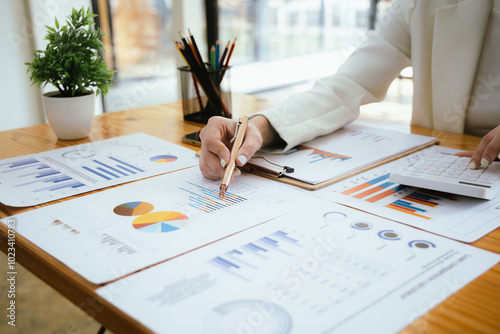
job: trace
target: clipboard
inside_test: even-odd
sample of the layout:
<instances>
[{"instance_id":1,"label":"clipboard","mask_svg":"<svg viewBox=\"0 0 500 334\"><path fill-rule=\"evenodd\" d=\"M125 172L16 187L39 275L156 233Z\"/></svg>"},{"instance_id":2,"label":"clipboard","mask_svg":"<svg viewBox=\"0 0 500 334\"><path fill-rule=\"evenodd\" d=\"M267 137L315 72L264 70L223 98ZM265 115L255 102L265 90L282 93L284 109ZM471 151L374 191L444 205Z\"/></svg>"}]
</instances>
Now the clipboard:
<instances>
[{"instance_id":1,"label":"clipboard","mask_svg":"<svg viewBox=\"0 0 500 334\"><path fill-rule=\"evenodd\" d=\"M265 166L249 162L242 167L241 170L258 175L273 180L295 186L307 190L312 191L317 190L332 184L343 180L371 169L411 154L431 146L439 144L439 139L435 139L424 144L376 162L370 165L365 166L328 180L314 184L309 183L289 177L283 171L284 168L291 168L287 166L281 166L281 172L275 168ZM267 161L270 164L275 165L273 162Z\"/></svg>"}]
</instances>

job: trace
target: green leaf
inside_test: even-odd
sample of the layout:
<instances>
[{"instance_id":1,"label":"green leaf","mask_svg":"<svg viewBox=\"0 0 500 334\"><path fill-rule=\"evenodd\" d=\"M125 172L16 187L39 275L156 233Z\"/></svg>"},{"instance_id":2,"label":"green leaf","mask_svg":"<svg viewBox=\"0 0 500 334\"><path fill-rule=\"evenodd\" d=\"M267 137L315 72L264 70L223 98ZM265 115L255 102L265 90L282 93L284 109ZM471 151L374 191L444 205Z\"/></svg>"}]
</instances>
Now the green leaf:
<instances>
[{"instance_id":1,"label":"green leaf","mask_svg":"<svg viewBox=\"0 0 500 334\"><path fill-rule=\"evenodd\" d=\"M112 86L113 71L108 70L106 64L101 57L104 52L104 47L101 40L103 34L100 29L91 29L94 24L92 18L96 16L83 6L80 10L72 9L71 15L67 16L66 24L62 27L55 18L55 29L47 26L47 33L45 38L48 42L46 49L33 51L33 61L25 63L31 84L35 84L40 87L49 83L55 86L65 96L79 95L93 90L98 94L107 94L108 88Z\"/></svg>"}]
</instances>

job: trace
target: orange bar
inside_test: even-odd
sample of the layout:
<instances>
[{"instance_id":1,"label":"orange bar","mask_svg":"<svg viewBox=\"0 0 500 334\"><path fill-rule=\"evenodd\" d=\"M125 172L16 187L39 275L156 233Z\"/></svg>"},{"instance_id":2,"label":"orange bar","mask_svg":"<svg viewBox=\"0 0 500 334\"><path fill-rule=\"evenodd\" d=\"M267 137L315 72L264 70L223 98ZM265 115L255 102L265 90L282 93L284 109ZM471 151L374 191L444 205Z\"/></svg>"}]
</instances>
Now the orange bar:
<instances>
[{"instance_id":1,"label":"orange bar","mask_svg":"<svg viewBox=\"0 0 500 334\"><path fill-rule=\"evenodd\" d=\"M439 205L440 204L430 202L428 201L409 196L406 196L402 199L405 200L417 203L431 207L435 207Z\"/></svg>"},{"instance_id":2,"label":"orange bar","mask_svg":"<svg viewBox=\"0 0 500 334\"><path fill-rule=\"evenodd\" d=\"M372 185L368 183L364 183L353 188L346 190L340 194L349 195L353 193L366 188Z\"/></svg>"},{"instance_id":3,"label":"orange bar","mask_svg":"<svg viewBox=\"0 0 500 334\"><path fill-rule=\"evenodd\" d=\"M411 212L402 208L396 206L392 204L390 204L385 207L389 208L405 213L412 215L429 220L432 218L428 217Z\"/></svg>"},{"instance_id":4,"label":"orange bar","mask_svg":"<svg viewBox=\"0 0 500 334\"><path fill-rule=\"evenodd\" d=\"M388 190L383 192L379 194L374 196L367 199L365 200L371 203L377 202L379 200L389 196L397 192L395 191L390 189Z\"/></svg>"},{"instance_id":5,"label":"orange bar","mask_svg":"<svg viewBox=\"0 0 500 334\"><path fill-rule=\"evenodd\" d=\"M372 194L376 192L385 189L383 188L378 186L374 186L374 187L356 195L353 197L356 198L360 199L362 198Z\"/></svg>"}]
</instances>

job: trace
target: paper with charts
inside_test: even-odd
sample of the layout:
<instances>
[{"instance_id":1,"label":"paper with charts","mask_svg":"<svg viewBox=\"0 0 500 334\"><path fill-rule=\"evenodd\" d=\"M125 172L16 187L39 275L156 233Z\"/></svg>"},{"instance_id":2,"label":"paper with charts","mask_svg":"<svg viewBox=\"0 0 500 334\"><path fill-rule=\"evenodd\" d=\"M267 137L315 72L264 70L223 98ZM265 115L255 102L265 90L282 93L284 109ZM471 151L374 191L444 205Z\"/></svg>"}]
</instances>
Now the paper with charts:
<instances>
[{"instance_id":1,"label":"paper with charts","mask_svg":"<svg viewBox=\"0 0 500 334\"><path fill-rule=\"evenodd\" d=\"M197 165L198 161L193 151L183 147L143 133L125 136L72 146L35 154L0 160L0 202L6 205L18 207L31 206L67 197L164 173L188 167Z\"/></svg>"},{"instance_id":2,"label":"paper with charts","mask_svg":"<svg viewBox=\"0 0 500 334\"><path fill-rule=\"evenodd\" d=\"M224 199L218 200L220 182L204 179L197 168L190 168L125 185L93 194L29 211L15 216L17 232L62 262L89 281L98 284L112 280L174 256L181 254L288 212L314 198L257 176L241 175L230 187Z\"/></svg>"},{"instance_id":3,"label":"paper with charts","mask_svg":"<svg viewBox=\"0 0 500 334\"><path fill-rule=\"evenodd\" d=\"M228 333L277 334L298 333L393 333L402 329L500 261L499 255L320 199L314 204L211 245L110 284L97 290L98 294L156 333L202 333L213 334Z\"/></svg>"},{"instance_id":4,"label":"paper with charts","mask_svg":"<svg viewBox=\"0 0 500 334\"><path fill-rule=\"evenodd\" d=\"M315 195L346 205L410 225L454 239L466 242L473 242L500 226L500 195L490 201L486 200L417 188L393 183L388 181L391 170L395 169L400 164L410 164L424 152L431 150L439 154L453 154L459 150L435 146L362 173L314 192Z\"/></svg>"},{"instance_id":5,"label":"paper with charts","mask_svg":"<svg viewBox=\"0 0 500 334\"><path fill-rule=\"evenodd\" d=\"M274 154L259 152L256 156L263 157L276 164L294 168L294 173L284 173L288 177L311 184L315 184L335 178L366 166L368 166L396 155L431 142L435 142L436 138L376 128L355 124L350 124L329 135L323 136L298 146L283 154ZM276 168L266 163L263 159L253 158L250 162L270 168Z\"/></svg>"}]
</instances>

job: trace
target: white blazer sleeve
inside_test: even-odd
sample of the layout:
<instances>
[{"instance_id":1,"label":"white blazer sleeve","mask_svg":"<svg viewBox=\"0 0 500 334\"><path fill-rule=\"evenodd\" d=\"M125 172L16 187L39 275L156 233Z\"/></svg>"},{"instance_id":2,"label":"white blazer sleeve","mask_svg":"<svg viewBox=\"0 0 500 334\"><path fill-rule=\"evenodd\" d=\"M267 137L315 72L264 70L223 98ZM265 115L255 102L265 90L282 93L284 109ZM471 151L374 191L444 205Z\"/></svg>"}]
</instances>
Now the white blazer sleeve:
<instances>
[{"instance_id":1,"label":"white blazer sleeve","mask_svg":"<svg viewBox=\"0 0 500 334\"><path fill-rule=\"evenodd\" d=\"M356 119L359 114L360 105L372 102L380 101L384 98L389 86L402 69L410 65L410 36L408 28L409 13L411 8L408 1L403 0L394 2L384 19L379 24L377 31L369 33L367 38L353 53L339 69L336 74L326 78L318 80L310 90L293 96L272 108L262 112L286 144L286 148L281 147L274 151L285 151L299 144L334 131Z\"/></svg>"}]
</instances>

